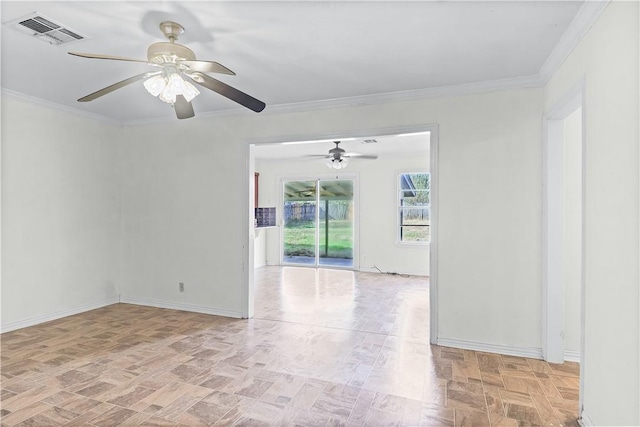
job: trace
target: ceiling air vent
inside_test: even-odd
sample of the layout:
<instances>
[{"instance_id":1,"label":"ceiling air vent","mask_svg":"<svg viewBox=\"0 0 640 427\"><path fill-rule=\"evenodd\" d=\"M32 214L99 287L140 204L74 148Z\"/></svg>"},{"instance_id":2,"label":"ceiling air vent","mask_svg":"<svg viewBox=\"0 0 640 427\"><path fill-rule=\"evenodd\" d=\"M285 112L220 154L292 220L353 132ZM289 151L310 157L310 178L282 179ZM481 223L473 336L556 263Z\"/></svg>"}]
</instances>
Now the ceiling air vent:
<instances>
[{"instance_id":1,"label":"ceiling air vent","mask_svg":"<svg viewBox=\"0 0 640 427\"><path fill-rule=\"evenodd\" d=\"M369 144L375 143L379 142L375 139L365 139L360 143L365 144Z\"/></svg>"},{"instance_id":2,"label":"ceiling air vent","mask_svg":"<svg viewBox=\"0 0 640 427\"><path fill-rule=\"evenodd\" d=\"M38 13L35 13L19 18L7 23L7 25L23 33L27 34L54 45L60 45L84 39L85 37L70 29L49 19Z\"/></svg>"}]
</instances>

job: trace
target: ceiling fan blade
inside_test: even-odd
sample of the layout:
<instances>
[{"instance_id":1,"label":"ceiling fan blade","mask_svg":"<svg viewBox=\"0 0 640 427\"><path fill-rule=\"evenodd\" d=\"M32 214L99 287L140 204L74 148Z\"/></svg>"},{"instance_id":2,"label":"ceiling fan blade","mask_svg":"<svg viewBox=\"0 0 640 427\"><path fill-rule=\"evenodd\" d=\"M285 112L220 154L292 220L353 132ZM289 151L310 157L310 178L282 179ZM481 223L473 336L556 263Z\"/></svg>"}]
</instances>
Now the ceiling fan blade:
<instances>
[{"instance_id":1,"label":"ceiling fan blade","mask_svg":"<svg viewBox=\"0 0 640 427\"><path fill-rule=\"evenodd\" d=\"M195 81L195 82L240 104L256 112L260 112L266 107L265 103L245 93L211 77L205 74L197 72L188 75Z\"/></svg>"},{"instance_id":2,"label":"ceiling fan blade","mask_svg":"<svg viewBox=\"0 0 640 427\"><path fill-rule=\"evenodd\" d=\"M342 157L350 158L365 159L376 159L379 157L376 155L366 155L354 153L346 153L348 154L344 154Z\"/></svg>"},{"instance_id":3,"label":"ceiling fan blade","mask_svg":"<svg viewBox=\"0 0 640 427\"><path fill-rule=\"evenodd\" d=\"M78 102L88 102L121 88L137 81L145 79L154 75L160 74L162 72L147 72L134 76L111 85L97 91L79 99L78 98Z\"/></svg>"},{"instance_id":4,"label":"ceiling fan blade","mask_svg":"<svg viewBox=\"0 0 640 427\"><path fill-rule=\"evenodd\" d=\"M155 65L149 63L145 60L140 60L122 57L109 55L93 54L88 53L68 52L68 54L75 56L94 59L101 59L116 60L133 62L146 63L144 64Z\"/></svg>"},{"instance_id":5,"label":"ceiling fan blade","mask_svg":"<svg viewBox=\"0 0 640 427\"><path fill-rule=\"evenodd\" d=\"M177 95L175 103L173 104L178 119L185 119L190 118L195 116L193 107L191 103L185 99L183 95Z\"/></svg>"},{"instance_id":6,"label":"ceiling fan blade","mask_svg":"<svg viewBox=\"0 0 640 427\"><path fill-rule=\"evenodd\" d=\"M236 73L221 64L212 61L190 60L183 60L185 61L180 61L180 63L188 66L192 71L201 72L208 72L224 74L231 75L236 75Z\"/></svg>"}]
</instances>

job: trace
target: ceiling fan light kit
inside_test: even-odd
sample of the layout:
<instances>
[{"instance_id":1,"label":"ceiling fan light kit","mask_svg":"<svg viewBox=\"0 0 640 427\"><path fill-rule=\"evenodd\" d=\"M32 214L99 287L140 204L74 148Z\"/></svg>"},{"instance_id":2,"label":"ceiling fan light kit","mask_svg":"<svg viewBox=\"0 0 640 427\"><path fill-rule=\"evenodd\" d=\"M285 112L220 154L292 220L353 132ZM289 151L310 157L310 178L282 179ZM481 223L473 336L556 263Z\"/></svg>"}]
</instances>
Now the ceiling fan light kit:
<instances>
[{"instance_id":1,"label":"ceiling fan light kit","mask_svg":"<svg viewBox=\"0 0 640 427\"><path fill-rule=\"evenodd\" d=\"M332 158L334 157L327 159L326 165L330 168L333 169L342 169L347 167L349 163L349 162L348 158Z\"/></svg>"},{"instance_id":2,"label":"ceiling fan light kit","mask_svg":"<svg viewBox=\"0 0 640 427\"><path fill-rule=\"evenodd\" d=\"M196 60L196 55L192 50L175 42L185 30L180 24L170 21L165 21L160 24L160 29L169 42L158 42L149 46L147 52L147 61L138 60L115 56L69 52L72 55L86 58L116 60L134 62L142 62L161 69L160 71L144 73L111 85L79 99L78 102L88 102L139 80L145 80L143 84L149 93L164 102L173 105L178 119L189 118L195 116L191 102L200 92L189 80L194 82L256 112L260 112L266 107L265 103L222 82L211 77L207 73L217 73L231 75L236 75L233 71L216 62Z\"/></svg>"},{"instance_id":3,"label":"ceiling fan light kit","mask_svg":"<svg viewBox=\"0 0 640 427\"><path fill-rule=\"evenodd\" d=\"M162 74L151 77L144 82L144 86L150 94L157 97L165 103L174 104L176 100L176 95L183 95L187 102L191 102L200 93L196 87L181 77L175 69L172 71L166 71L171 67L166 67Z\"/></svg>"}]
</instances>

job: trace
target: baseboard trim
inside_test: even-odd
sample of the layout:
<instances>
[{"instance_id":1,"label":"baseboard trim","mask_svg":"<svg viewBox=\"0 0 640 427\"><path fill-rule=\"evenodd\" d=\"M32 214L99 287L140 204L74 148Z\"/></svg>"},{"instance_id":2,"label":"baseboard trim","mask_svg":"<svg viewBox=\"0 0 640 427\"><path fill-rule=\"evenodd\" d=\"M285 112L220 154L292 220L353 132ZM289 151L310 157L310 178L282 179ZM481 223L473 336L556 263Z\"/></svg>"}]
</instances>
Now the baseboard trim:
<instances>
[{"instance_id":1,"label":"baseboard trim","mask_svg":"<svg viewBox=\"0 0 640 427\"><path fill-rule=\"evenodd\" d=\"M86 304L73 308L59 311L52 313L45 314L17 321L2 324L0 327L0 333L4 333L55 320L89 311L111 305L119 302L117 297L93 303Z\"/></svg>"},{"instance_id":2,"label":"baseboard trim","mask_svg":"<svg viewBox=\"0 0 640 427\"><path fill-rule=\"evenodd\" d=\"M121 296L120 302L123 303L161 308L200 313L233 318L241 318L243 317L241 312L231 311L217 308L201 306L187 303L180 303L157 300L153 300L144 298Z\"/></svg>"},{"instance_id":3,"label":"baseboard trim","mask_svg":"<svg viewBox=\"0 0 640 427\"><path fill-rule=\"evenodd\" d=\"M578 420L579 425L583 427L595 427L596 425L585 412L583 409Z\"/></svg>"},{"instance_id":4,"label":"baseboard trim","mask_svg":"<svg viewBox=\"0 0 640 427\"><path fill-rule=\"evenodd\" d=\"M574 362L580 362L580 351L570 350L565 350L564 353L564 359L565 361Z\"/></svg>"},{"instance_id":5,"label":"baseboard trim","mask_svg":"<svg viewBox=\"0 0 640 427\"><path fill-rule=\"evenodd\" d=\"M424 271L418 272L409 272L403 271L405 272L399 272L396 274L401 275L407 275L414 276L429 277L429 273ZM387 274L385 273L380 273L380 271L374 268L370 267L362 267L356 270L360 272L374 273Z\"/></svg>"},{"instance_id":6,"label":"baseboard trim","mask_svg":"<svg viewBox=\"0 0 640 427\"><path fill-rule=\"evenodd\" d=\"M436 343L441 346L458 348L477 351L500 354L514 356L537 359L543 359L541 348L530 348L516 347L492 344L482 343L469 341L450 339L439 338Z\"/></svg>"},{"instance_id":7,"label":"baseboard trim","mask_svg":"<svg viewBox=\"0 0 640 427\"><path fill-rule=\"evenodd\" d=\"M270 266L289 267L312 268L327 269L352 270L348 267L332 266L326 265L321 265L317 267L313 266L302 265L288 264L267 264L263 266L257 266L254 268L266 267ZM410 272L405 271L401 272L398 272L397 275L404 275L426 277L430 277L429 273L424 271L414 272ZM378 273L385 274L376 269L372 267L361 267L357 268L353 268L353 271L371 273Z\"/></svg>"}]
</instances>

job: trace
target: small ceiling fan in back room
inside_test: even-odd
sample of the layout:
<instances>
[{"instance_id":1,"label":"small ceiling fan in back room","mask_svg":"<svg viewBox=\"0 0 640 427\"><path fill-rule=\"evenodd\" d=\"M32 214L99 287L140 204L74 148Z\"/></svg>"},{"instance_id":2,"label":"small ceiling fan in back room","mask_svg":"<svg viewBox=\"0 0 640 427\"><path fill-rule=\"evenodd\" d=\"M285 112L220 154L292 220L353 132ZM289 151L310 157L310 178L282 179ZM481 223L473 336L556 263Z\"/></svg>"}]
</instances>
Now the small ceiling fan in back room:
<instances>
[{"instance_id":1,"label":"small ceiling fan in back room","mask_svg":"<svg viewBox=\"0 0 640 427\"><path fill-rule=\"evenodd\" d=\"M348 153L343 149L339 147L340 141L335 141L332 143L336 144L336 147L328 151L328 154L318 155L310 155L304 156L310 158L323 158L327 159L326 163L328 167L335 169L341 169L345 168L348 164L350 159L376 159L379 157L376 155L367 155L355 153Z\"/></svg>"},{"instance_id":2,"label":"small ceiling fan in back room","mask_svg":"<svg viewBox=\"0 0 640 427\"><path fill-rule=\"evenodd\" d=\"M135 82L144 80L144 85L148 92L165 102L173 105L178 119L186 119L195 115L191 100L201 92L189 81L194 81L198 85L215 92L239 104L256 112L262 111L265 107L265 103L251 96L208 75L207 73L216 73L230 75L236 75L233 71L214 61L197 60L194 52L190 49L175 42L185 30L180 24L170 21L160 23L160 30L169 41L153 43L148 48L146 61L116 56L73 52L67 52L77 57L147 63L155 69L118 82L78 99L79 103L91 101Z\"/></svg>"}]
</instances>

